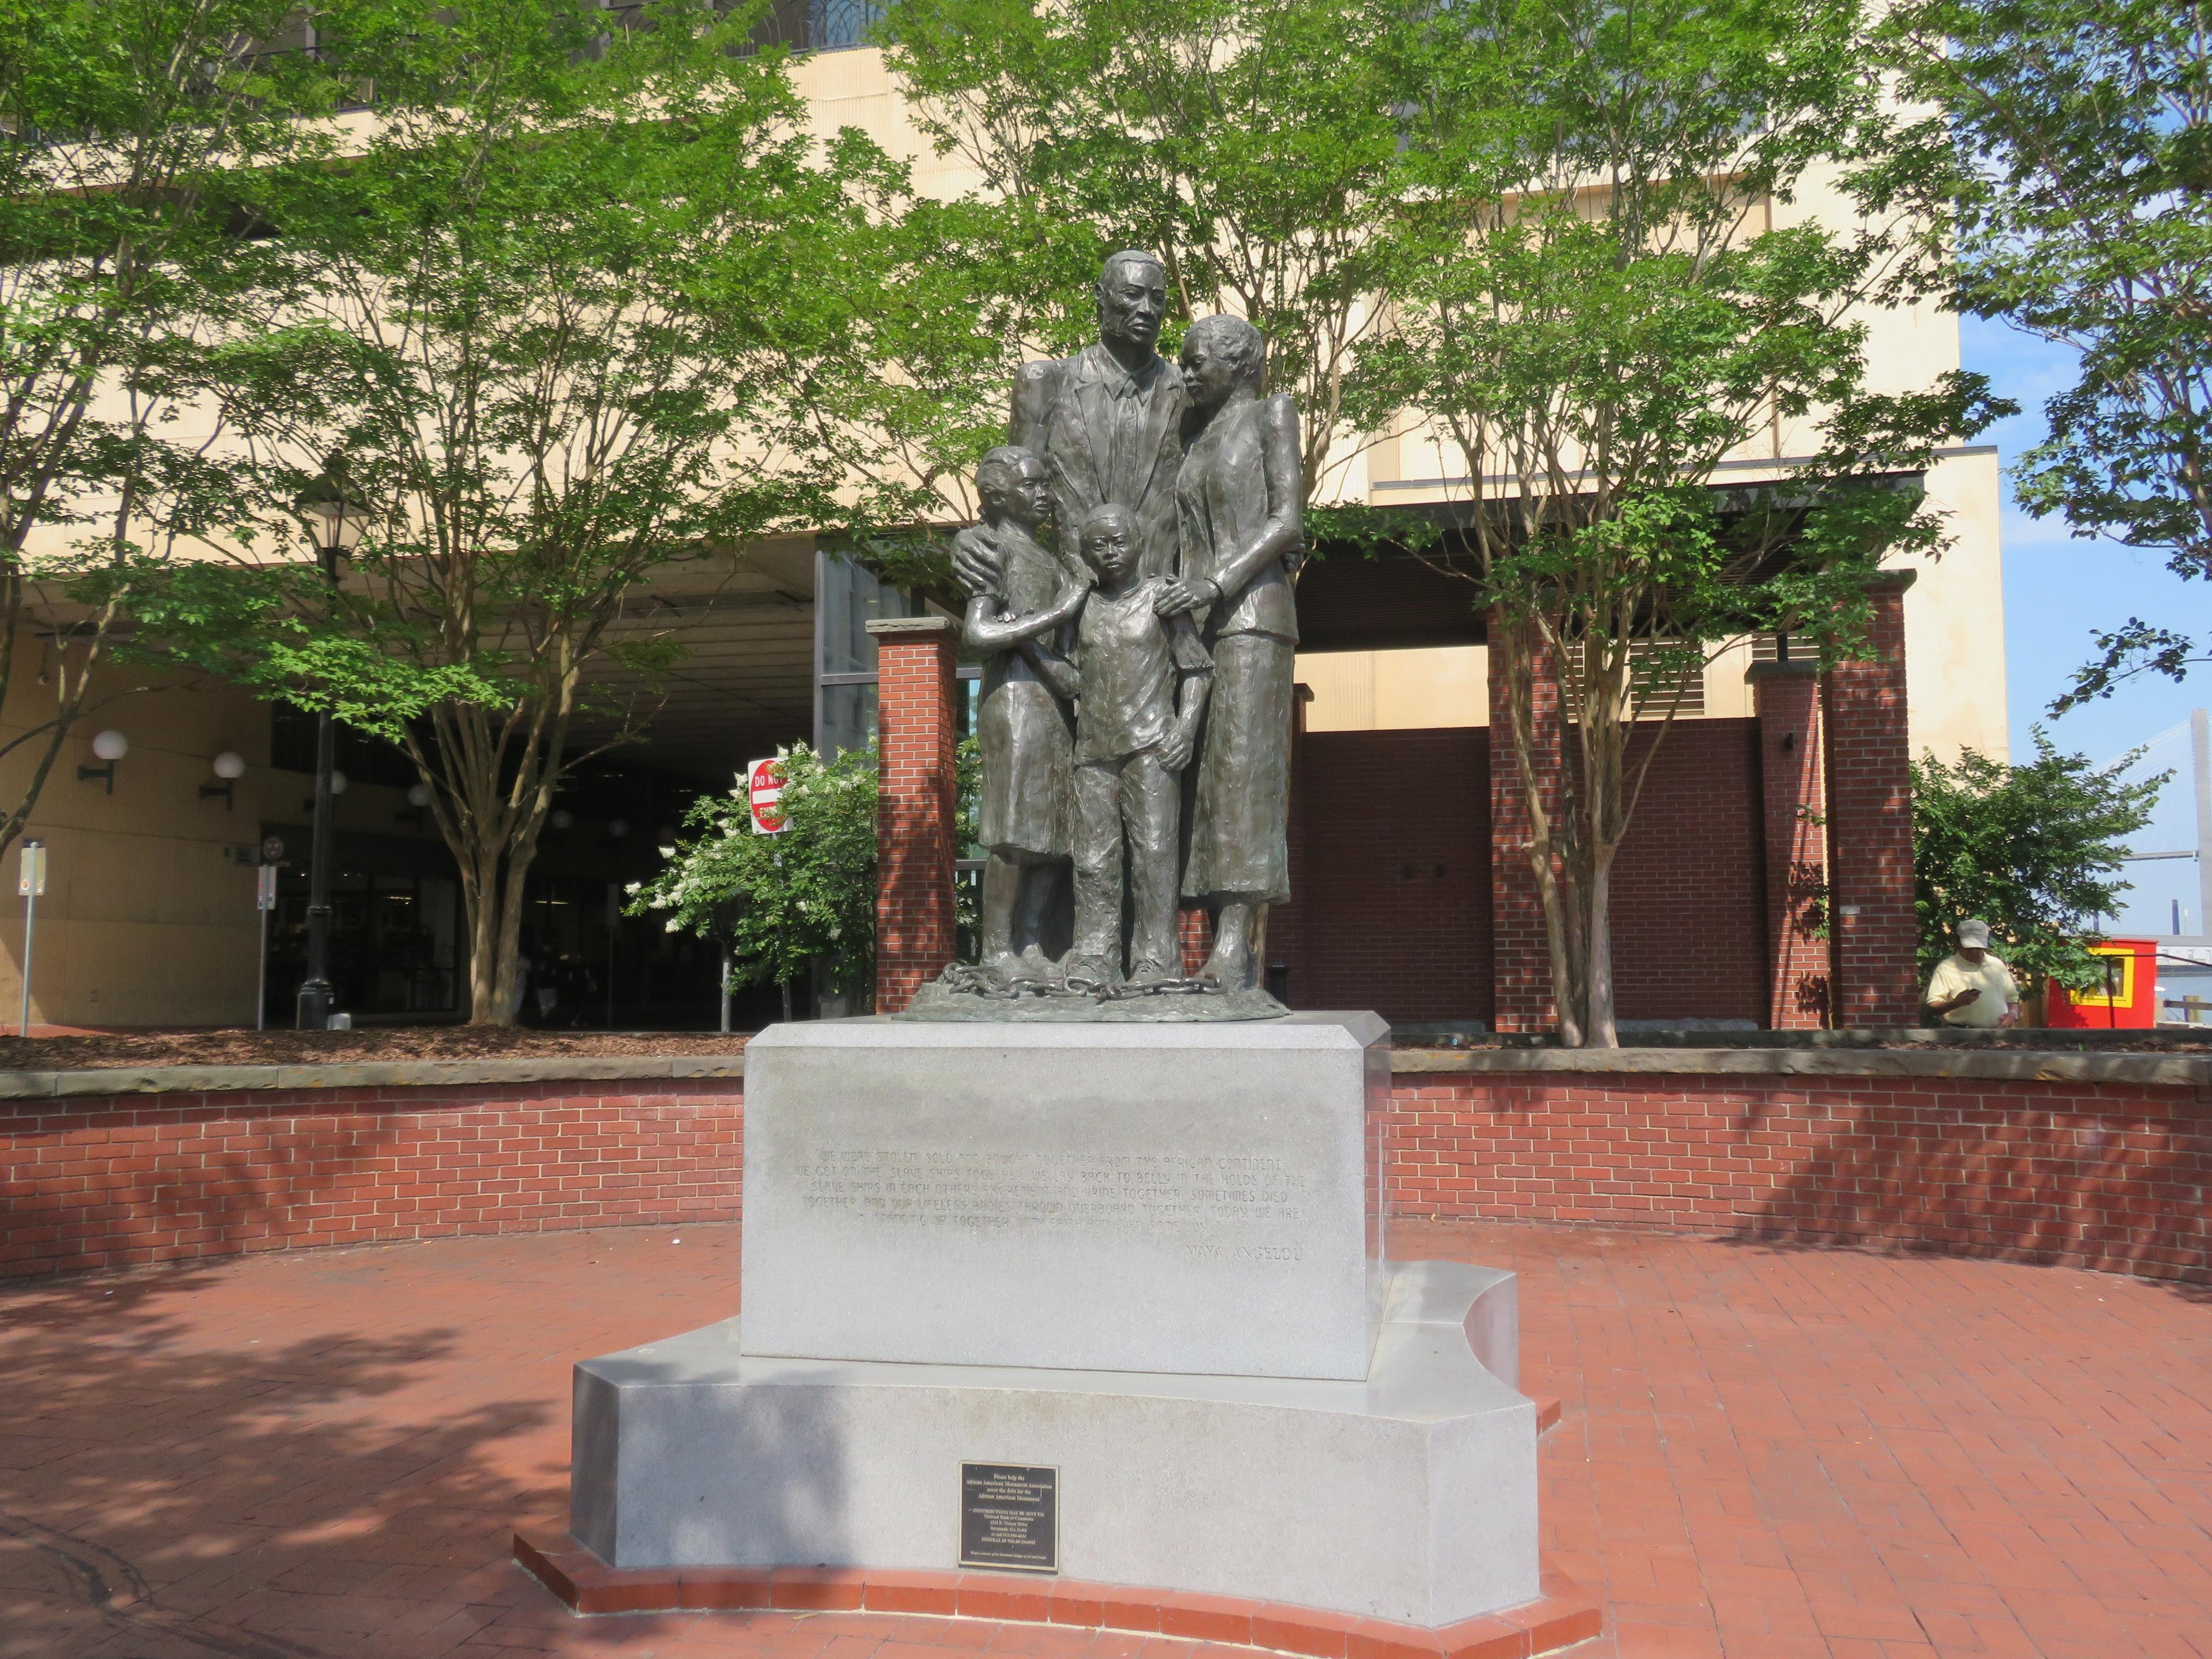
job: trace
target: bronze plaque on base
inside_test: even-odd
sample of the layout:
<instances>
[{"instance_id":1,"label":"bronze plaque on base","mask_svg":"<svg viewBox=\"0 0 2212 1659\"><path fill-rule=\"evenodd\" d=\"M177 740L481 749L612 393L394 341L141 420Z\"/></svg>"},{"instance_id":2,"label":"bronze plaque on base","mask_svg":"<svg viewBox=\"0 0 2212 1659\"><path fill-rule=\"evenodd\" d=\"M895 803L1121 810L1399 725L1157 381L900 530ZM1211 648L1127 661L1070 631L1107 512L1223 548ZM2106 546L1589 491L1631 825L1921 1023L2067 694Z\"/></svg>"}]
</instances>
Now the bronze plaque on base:
<instances>
[{"instance_id":1,"label":"bronze plaque on base","mask_svg":"<svg viewBox=\"0 0 2212 1659\"><path fill-rule=\"evenodd\" d=\"M1056 1468L963 1462L961 1466L959 1565L963 1567L1054 1573L1058 1571Z\"/></svg>"}]
</instances>

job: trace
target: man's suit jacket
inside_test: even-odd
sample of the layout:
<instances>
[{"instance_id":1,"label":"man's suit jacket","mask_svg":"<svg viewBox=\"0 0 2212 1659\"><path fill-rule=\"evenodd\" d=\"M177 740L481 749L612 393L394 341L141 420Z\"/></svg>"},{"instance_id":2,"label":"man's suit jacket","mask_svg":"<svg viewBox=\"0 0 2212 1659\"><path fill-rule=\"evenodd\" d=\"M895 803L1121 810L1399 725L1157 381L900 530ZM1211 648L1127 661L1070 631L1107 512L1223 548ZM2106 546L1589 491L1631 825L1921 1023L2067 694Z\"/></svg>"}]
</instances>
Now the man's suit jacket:
<instances>
[{"instance_id":1,"label":"man's suit jacket","mask_svg":"<svg viewBox=\"0 0 2212 1659\"><path fill-rule=\"evenodd\" d=\"M1072 569L1083 570L1077 532L1084 515L1101 504L1117 504L1131 513L1140 550L1141 577L1173 577L1179 570L1176 485L1181 458L1181 428L1186 402L1180 371L1157 356L1133 378L1097 343L1070 358L1025 363L1016 381L1009 441L1033 450L1045 464L1054 501L1057 547Z\"/></svg>"}]
</instances>

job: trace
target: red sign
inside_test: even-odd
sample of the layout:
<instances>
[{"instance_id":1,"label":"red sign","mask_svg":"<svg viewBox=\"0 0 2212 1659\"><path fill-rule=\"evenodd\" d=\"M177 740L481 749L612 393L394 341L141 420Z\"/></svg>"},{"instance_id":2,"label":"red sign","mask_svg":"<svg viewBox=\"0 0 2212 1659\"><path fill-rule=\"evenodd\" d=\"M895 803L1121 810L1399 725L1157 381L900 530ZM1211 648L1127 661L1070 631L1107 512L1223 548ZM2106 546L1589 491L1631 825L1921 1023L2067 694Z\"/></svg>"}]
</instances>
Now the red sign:
<instances>
[{"instance_id":1,"label":"red sign","mask_svg":"<svg viewBox=\"0 0 2212 1659\"><path fill-rule=\"evenodd\" d=\"M780 833L787 825L779 801L786 781L784 763L779 757L750 762L745 770L748 800L754 831L764 834Z\"/></svg>"}]
</instances>

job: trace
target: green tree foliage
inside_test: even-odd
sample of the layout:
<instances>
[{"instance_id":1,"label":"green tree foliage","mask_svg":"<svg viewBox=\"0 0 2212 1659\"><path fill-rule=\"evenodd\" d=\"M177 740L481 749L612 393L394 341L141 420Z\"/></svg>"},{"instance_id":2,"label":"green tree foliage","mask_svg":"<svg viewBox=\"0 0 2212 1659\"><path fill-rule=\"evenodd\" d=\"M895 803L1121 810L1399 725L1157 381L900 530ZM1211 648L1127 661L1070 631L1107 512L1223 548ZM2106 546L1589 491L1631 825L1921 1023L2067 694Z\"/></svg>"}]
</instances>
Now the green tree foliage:
<instances>
[{"instance_id":1,"label":"green tree foliage","mask_svg":"<svg viewBox=\"0 0 2212 1659\"><path fill-rule=\"evenodd\" d=\"M2130 782L2123 775L2139 757L2131 754L2100 770L2082 755L2060 754L2039 726L2033 733L2037 758L2026 765L2012 765L1968 749L1950 766L1925 756L1912 767L1916 895L1922 977L1954 949L1954 931L1960 921L1976 916L1990 923L1998 953L2015 972L2086 990L2102 984L2102 965L2089 952L2094 917L2113 915L2130 884L2118 878L2128 838L2146 825L2170 772Z\"/></svg>"},{"instance_id":2,"label":"green tree foliage","mask_svg":"<svg viewBox=\"0 0 2212 1659\"><path fill-rule=\"evenodd\" d=\"M18 836L112 646L115 625L131 596L159 580L179 544L232 531L246 515L238 477L210 455L206 361L264 274L235 188L246 168L314 146L315 129L292 118L329 107L333 88L319 65L304 54L265 59L259 46L283 36L293 9L280 0L0 0L0 695L15 687L27 605L59 608L72 623L46 665L47 712L0 747L31 758L26 781L0 808L0 852Z\"/></svg>"},{"instance_id":3,"label":"green tree foliage","mask_svg":"<svg viewBox=\"0 0 2212 1659\"><path fill-rule=\"evenodd\" d=\"M336 167L268 168L255 179L257 210L278 230L291 289L257 335L227 355L230 415L252 440L268 500L284 503L333 448L373 522L337 592L301 566L216 572L151 620L181 654L401 744L432 790L430 813L458 861L471 935L472 1021L509 1018L525 884L582 719L620 742L683 647L679 629L640 613L641 592L671 567L775 533L909 517L916 501L883 459L886 295L898 288L883 222L895 211L900 177L860 136L814 136L781 51L744 51L747 18L676 0L613 18L592 0L338 0L316 19L324 57L376 91L375 117Z\"/></svg>"},{"instance_id":4,"label":"green tree foliage","mask_svg":"<svg viewBox=\"0 0 2212 1659\"><path fill-rule=\"evenodd\" d=\"M2212 11L2200 0L1911 0L1891 13L1882 42L1908 93L1940 106L1942 128L1899 184L1916 191L1933 182L1949 206L1959 303L2078 352L2078 379L2046 403L2049 437L2021 457L2014 471L2020 500L2033 515L2063 514L2076 533L2169 550L2171 568L2186 579L2212 579ZM2107 694L2115 682L2147 670L2179 678L2207 652L2201 633L2136 621L2097 641L2101 652L2053 709Z\"/></svg>"},{"instance_id":5,"label":"green tree foliage","mask_svg":"<svg viewBox=\"0 0 2212 1659\"><path fill-rule=\"evenodd\" d=\"M1976 376L1946 375L1909 394L1878 394L1867 385L1863 311L1885 283L1899 239L1887 224L1800 209L1799 193L1835 190L1838 162L1877 160L1894 143L1858 1L1480 0L1414 14L1396 40L1407 131L1402 210L1391 230L1391 333L1365 353L1358 408L1370 425L1403 408L1424 416L1465 460L1467 526L1446 567L1469 579L1506 677L1514 755L1534 825L1525 848L1543 900L1563 1040L1613 1045L1610 886L1613 860L1688 677L1723 644L1753 630L1784 629L1804 652L1833 657L1860 648L1869 585L1884 556L1940 547L1943 532L1908 481L1946 441L1979 428L1991 408ZM1716 487L1724 462L1772 459L1786 434L1794 454L1778 484ZM1566 765L1548 753L1534 711L1554 702L1566 714Z\"/></svg>"},{"instance_id":6,"label":"green tree foliage","mask_svg":"<svg viewBox=\"0 0 2212 1659\"><path fill-rule=\"evenodd\" d=\"M685 816L690 837L661 851L668 865L652 882L631 884L629 914L665 913L666 927L723 941L730 947L735 983L792 985L819 969L829 989L863 994L872 987L875 954L878 761L875 748L845 750L825 763L803 743L781 752L787 779L780 801L787 827L772 836L753 830L743 781L724 796L702 796ZM973 841L978 789L976 745L971 738L960 747L957 839L963 847ZM958 926L973 929L971 890L963 884Z\"/></svg>"},{"instance_id":7,"label":"green tree foliage","mask_svg":"<svg viewBox=\"0 0 2212 1659\"><path fill-rule=\"evenodd\" d=\"M988 204L969 204L971 268L980 289L999 295L1033 347L1070 351L1091 338L1096 320L1088 297L1103 254L1129 246L1157 252L1168 268L1171 335L1194 316L1227 308L1249 317L1269 337L1271 383L1299 402L1307 491L1328 493L1331 445L1345 437L1344 386L1376 319L1376 214L1392 190L1400 134L1380 52L1391 8L1335 0L900 0L880 27L889 60L911 91L922 128L981 175ZM993 383L1003 424L1004 380Z\"/></svg>"},{"instance_id":8,"label":"green tree foliage","mask_svg":"<svg viewBox=\"0 0 2212 1659\"><path fill-rule=\"evenodd\" d=\"M781 752L787 779L781 802L787 827L773 836L753 830L743 780L723 796L702 796L687 813L684 825L691 836L661 852L669 863L653 881L631 886L629 914L665 913L667 929L720 939L731 948L734 983L791 985L807 978L818 963L829 988L844 993L865 992L872 984L877 860L878 759L874 748L846 750L825 763L803 743Z\"/></svg>"}]
</instances>

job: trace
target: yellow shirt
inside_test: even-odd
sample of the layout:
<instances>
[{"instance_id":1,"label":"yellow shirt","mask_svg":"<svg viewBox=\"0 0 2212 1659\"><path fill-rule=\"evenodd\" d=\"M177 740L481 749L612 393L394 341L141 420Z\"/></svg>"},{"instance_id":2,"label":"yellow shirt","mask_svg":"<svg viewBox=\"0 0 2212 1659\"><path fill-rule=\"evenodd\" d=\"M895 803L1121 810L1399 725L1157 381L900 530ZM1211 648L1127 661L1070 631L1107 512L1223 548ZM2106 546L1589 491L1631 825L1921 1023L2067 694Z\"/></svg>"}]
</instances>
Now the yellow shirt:
<instances>
[{"instance_id":1,"label":"yellow shirt","mask_svg":"<svg viewBox=\"0 0 2212 1659\"><path fill-rule=\"evenodd\" d=\"M1974 965L1955 952L1939 963L1931 978L1924 1000L1929 1005L1944 1001L1967 988L1977 988L1983 994L1974 1001L1942 1015L1942 1023L1960 1026L1994 1027L2000 1023L2008 1006L2019 1000L2017 988L2004 962L1986 951L1981 963Z\"/></svg>"}]
</instances>

